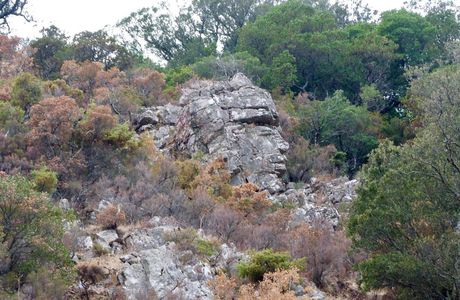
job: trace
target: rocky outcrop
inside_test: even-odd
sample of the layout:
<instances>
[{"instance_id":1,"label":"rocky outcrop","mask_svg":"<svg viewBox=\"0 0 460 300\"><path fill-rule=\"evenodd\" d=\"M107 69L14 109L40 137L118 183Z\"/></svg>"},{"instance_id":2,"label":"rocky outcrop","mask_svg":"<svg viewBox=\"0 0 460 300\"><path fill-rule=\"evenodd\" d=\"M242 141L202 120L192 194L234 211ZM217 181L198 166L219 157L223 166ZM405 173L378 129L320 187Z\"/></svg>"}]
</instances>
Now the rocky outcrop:
<instances>
[{"instance_id":1,"label":"rocky outcrop","mask_svg":"<svg viewBox=\"0 0 460 300\"><path fill-rule=\"evenodd\" d=\"M346 177L327 181L320 181L313 178L310 184L296 189L292 184L286 185L281 178L286 169L284 153L288 150L289 146L280 133L278 112L269 93L255 86L243 74L236 74L230 81L196 81L184 90L178 106L168 105L143 109L134 119L134 124L138 132L149 132L158 148L170 154L183 154L192 156L198 152L204 154L204 161L210 161L219 157L223 157L232 176L231 183L236 185L248 182L254 183L271 194L271 198L274 202L291 203L297 208L293 216L293 222L308 222L320 218L325 219L335 226L339 223L339 204L350 202L355 196L356 180L349 181Z\"/></svg>"},{"instance_id":2,"label":"rocky outcrop","mask_svg":"<svg viewBox=\"0 0 460 300\"><path fill-rule=\"evenodd\" d=\"M292 215L291 226L295 226L303 222L311 224L317 220L326 220L334 227L338 226L341 214L347 213L347 206L352 200L356 198L356 192L359 182L358 180L349 180L346 176L328 181L323 181L312 178L310 183L296 189L292 184L288 184L288 189L283 193L271 196L271 201L282 203L289 203L296 207Z\"/></svg>"},{"instance_id":3,"label":"rocky outcrop","mask_svg":"<svg viewBox=\"0 0 460 300\"><path fill-rule=\"evenodd\" d=\"M227 268L235 264L246 256L225 244L220 245L216 254L205 259L199 259L197 255L186 249L181 249L172 241L168 241L165 237L175 232L180 232L181 228L160 224L151 228L139 229L132 233L127 240L130 252L119 259L125 264L117 277L129 300L148 297L144 293L150 290L160 299L165 299L169 297L175 297L181 299L213 299L212 292L208 286L208 281L213 279L218 270ZM139 291L143 291L144 295L139 295Z\"/></svg>"},{"instance_id":4,"label":"rocky outcrop","mask_svg":"<svg viewBox=\"0 0 460 300\"><path fill-rule=\"evenodd\" d=\"M211 270L208 264L200 263L185 266L180 263L180 258L175 250L173 245L163 245L159 247L143 250L131 255L138 259L129 261L119 277L119 281L123 286L129 299L136 299L136 294L140 291L153 290L159 299L174 295L180 297L187 296L182 299L212 299L212 294L207 285L207 281L212 279Z\"/></svg>"},{"instance_id":5,"label":"rocky outcrop","mask_svg":"<svg viewBox=\"0 0 460 300\"><path fill-rule=\"evenodd\" d=\"M96 243L98 244L104 249L109 251L111 248L110 244L117 240L119 237L116 231L114 230L105 230L98 232L96 235Z\"/></svg>"},{"instance_id":6,"label":"rocky outcrop","mask_svg":"<svg viewBox=\"0 0 460 300\"><path fill-rule=\"evenodd\" d=\"M143 108L135 117L133 121L133 125L138 133L148 131L152 136L156 146L160 149L164 149L166 146L169 139L172 134L179 119L179 117L182 111L182 107L169 104L164 105L166 106L160 106L147 108Z\"/></svg>"},{"instance_id":7,"label":"rocky outcrop","mask_svg":"<svg viewBox=\"0 0 460 300\"><path fill-rule=\"evenodd\" d=\"M288 150L289 145L280 134L278 115L273 101L269 93L255 86L243 74L237 74L229 81L214 82L210 81L197 81L184 91L180 101L180 106L167 105L162 107L154 107L143 110L134 119L134 124L138 132L149 130L158 148L175 153L180 153L192 156L195 152L202 152L206 161L221 157L226 160L228 169L232 175L232 184L238 184L249 182L254 183L271 193L277 193L284 190L285 186L281 178L286 170L284 153Z\"/></svg>"}]
</instances>

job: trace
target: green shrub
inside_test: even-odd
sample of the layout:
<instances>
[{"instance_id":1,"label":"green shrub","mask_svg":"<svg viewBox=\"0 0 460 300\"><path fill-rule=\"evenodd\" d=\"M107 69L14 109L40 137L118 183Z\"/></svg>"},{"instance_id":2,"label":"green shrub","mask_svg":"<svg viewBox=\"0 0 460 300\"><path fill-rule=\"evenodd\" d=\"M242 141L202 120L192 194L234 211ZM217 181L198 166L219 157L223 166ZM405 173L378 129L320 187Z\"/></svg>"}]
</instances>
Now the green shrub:
<instances>
[{"instance_id":1,"label":"green shrub","mask_svg":"<svg viewBox=\"0 0 460 300\"><path fill-rule=\"evenodd\" d=\"M20 107L15 106L8 102L0 102L0 129L3 129L10 136L14 135L24 130L23 120L24 118L24 112Z\"/></svg>"},{"instance_id":2,"label":"green shrub","mask_svg":"<svg viewBox=\"0 0 460 300\"><path fill-rule=\"evenodd\" d=\"M111 144L119 148L127 149L128 150L132 150L136 149L140 146L140 142L135 136L135 132L129 128L128 122L123 124L119 124L114 127L107 132L104 139Z\"/></svg>"},{"instance_id":3,"label":"green shrub","mask_svg":"<svg viewBox=\"0 0 460 300\"><path fill-rule=\"evenodd\" d=\"M207 240L202 239L199 239L195 240L194 245L198 254L209 257L214 255L217 252L218 248L218 244L215 242Z\"/></svg>"},{"instance_id":4,"label":"green shrub","mask_svg":"<svg viewBox=\"0 0 460 300\"><path fill-rule=\"evenodd\" d=\"M271 249L267 249L259 252L254 252L250 254L251 258L249 262L237 264L238 275L242 278L248 278L252 282L257 282L262 281L265 273L274 272L278 270L286 270L295 267L301 270L304 263L303 259L296 260L292 260L289 254L285 252L276 252Z\"/></svg>"},{"instance_id":5,"label":"green shrub","mask_svg":"<svg viewBox=\"0 0 460 300\"><path fill-rule=\"evenodd\" d=\"M337 151L333 156L330 160L330 161L333 165L339 169L343 168L345 166L347 159L347 155L346 153L341 151Z\"/></svg>"},{"instance_id":6,"label":"green shrub","mask_svg":"<svg viewBox=\"0 0 460 300\"><path fill-rule=\"evenodd\" d=\"M173 87L177 85L178 84L182 84L193 78L194 74L193 69L189 66L183 66L178 68L169 70L166 75L166 79L167 87Z\"/></svg>"},{"instance_id":7,"label":"green shrub","mask_svg":"<svg viewBox=\"0 0 460 300\"><path fill-rule=\"evenodd\" d=\"M12 96L12 100L13 104L20 107L25 110L26 110L31 106L36 103L41 99L42 95L42 89L40 80L33 75L29 73L23 73L15 79L13 85Z\"/></svg>"},{"instance_id":8,"label":"green shrub","mask_svg":"<svg viewBox=\"0 0 460 300\"><path fill-rule=\"evenodd\" d=\"M57 173L52 171L45 167L42 167L41 169L35 170L31 172L32 177L32 181L35 185L36 189L40 192L53 193L56 189L58 181L58 178Z\"/></svg>"},{"instance_id":9,"label":"green shrub","mask_svg":"<svg viewBox=\"0 0 460 300\"><path fill-rule=\"evenodd\" d=\"M95 255L99 257L99 256L103 256L108 254L109 252L108 250L104 248L101 244L97 243L94 243L93 247L93 251Z\"/></svg>"},{"instance_id":10,"label":"green shrub","mask_svg":"<svg viewBox=\"0 0 460 300\"><path fill-rule=\"evenodd\" d=\"M10 279L25 278L32 272L38 272L41 267L45 266L57 274L67 274L73 270L73 264L69 254L62 241L66 217L61 210L53 205L46 194L37 192L33 183L21 176L8 176L0 174L0 223L7 226L0 226L0 236L3 243L0 243L0 264L2 268L0 275L0 290L17 290L17 281L10 281Z\"/></svg>"},{"instance_id":11,"label":"green shrub","mask_svg":"<svg viewBox=\"0 0 460 300\"><path fill-rule=\"evenodd\" d=\"M183 161L175 162L178 169L178 173L177 178L178 178L178 182L181 188L187 190L191 188L191 184L195 178L195 177L199 175L200 171L200 166L198 162L194 160L187 160Z\"/></svg>"}]
</instances>

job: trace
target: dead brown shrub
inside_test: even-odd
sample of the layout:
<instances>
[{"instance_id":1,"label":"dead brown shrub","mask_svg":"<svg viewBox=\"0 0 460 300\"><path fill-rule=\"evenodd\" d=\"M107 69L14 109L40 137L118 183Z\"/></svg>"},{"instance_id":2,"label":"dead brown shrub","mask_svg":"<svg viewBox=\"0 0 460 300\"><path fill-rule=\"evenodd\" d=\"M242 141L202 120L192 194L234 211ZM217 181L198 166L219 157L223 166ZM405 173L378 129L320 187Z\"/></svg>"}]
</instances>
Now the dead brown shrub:
<instances>
[{"instance_id":1,"label":"dead brown shrub","mask_svg":"<svg viewBox=\"0 0 460 300\"><path fill-rule=\"evenodd\" d=\"M126 218L125 214L119 205L116 206L112 204L109 204L109 205L97 214L96 219L98 224L100 225L105 229L115 229L120 225L124 224L126 220Z\"/></svg>"}]
</instances>

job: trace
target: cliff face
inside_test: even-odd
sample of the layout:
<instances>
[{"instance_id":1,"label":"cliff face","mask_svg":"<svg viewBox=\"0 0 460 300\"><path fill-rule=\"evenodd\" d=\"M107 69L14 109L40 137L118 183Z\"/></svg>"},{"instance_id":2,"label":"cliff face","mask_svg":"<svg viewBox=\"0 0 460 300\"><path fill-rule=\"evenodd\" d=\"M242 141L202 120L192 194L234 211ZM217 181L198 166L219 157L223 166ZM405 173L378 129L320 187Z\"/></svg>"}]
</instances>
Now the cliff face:
<instances>
[{"instance_id":1,"label":"cliff face","mask_svg":"<svg viewBox=\"0 0 460 300\"><path fill-rule=\"evenodd\" d=\"M139 132L149 130L158 147L167 151L191 156L197 153L203 153L206 160L222 157L226 160L228 168L232 175L232 184L239 184L250 182L255 184L271 193L279 193L285 189L285 185L281 179L286 169L284 153L288 150L289 146L280 134L278 115L272 98L269 93L255 86L243 74L237 74L229 81L214 82L208 81L198 81L183 91L183 95L180 100L180 106L167 105L162 107L154 107L146 109L136 116L134 122Z\"/></svg>"}]
</instances>

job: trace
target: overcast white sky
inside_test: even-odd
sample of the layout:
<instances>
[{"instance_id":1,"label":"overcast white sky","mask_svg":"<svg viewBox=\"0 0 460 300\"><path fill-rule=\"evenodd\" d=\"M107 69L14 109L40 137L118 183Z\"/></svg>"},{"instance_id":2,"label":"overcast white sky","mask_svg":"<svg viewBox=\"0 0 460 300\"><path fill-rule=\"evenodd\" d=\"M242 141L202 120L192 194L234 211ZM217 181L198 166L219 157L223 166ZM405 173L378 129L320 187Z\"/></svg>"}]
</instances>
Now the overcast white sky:
<instances>
[{"instance_id":1,"label":"overcast white sky","mask_svg":"<svg viewBox=\"0 0 460 300\"><path fill-rule=\"evenodd\" d=\"M33 38L39 36L39 29L53 24L68 34L73 35L84 30L95 31L101 29L107 25L113 25L122 18L127 16L132 12L144 7L147 7L159 2L159 0L73 0L29 0L29 11L36 21L35 24L28 24L20 19L11 19L10 22L13 34L27 38ZM404 0L364 0L373 8L382 11L401 7ZM173 3L173 8L178 6L177 2L182 0L167 0ZM460 3L460 0L455 1Z\"/></svg>"}]
</instances>

